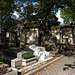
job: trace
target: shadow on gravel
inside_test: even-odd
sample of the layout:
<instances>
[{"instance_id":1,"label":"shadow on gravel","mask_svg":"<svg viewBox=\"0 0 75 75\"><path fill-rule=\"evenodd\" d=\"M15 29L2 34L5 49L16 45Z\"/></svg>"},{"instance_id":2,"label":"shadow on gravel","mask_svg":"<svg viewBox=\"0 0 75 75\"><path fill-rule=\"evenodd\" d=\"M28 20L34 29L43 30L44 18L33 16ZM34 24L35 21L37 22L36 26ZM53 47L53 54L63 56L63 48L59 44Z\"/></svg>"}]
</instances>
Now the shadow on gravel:
<instances>
[{"instance_id":1,"label":"shadow on gravel","mask_svg":"<svg viewBox=\"0 0 75 75\"><path fill-rule=\"evenodd\" d=\"M74 57L75 59L75 50L71 50L69 51L68 51L63 55L69 57Z\"/></svg>"},{"instance_id":2,"label":"shadow on gravel","mask_svg":"<svg viewBox=\"0 0 75 75\"><path fill-rule=\"evenodd\" d=\"M64 66L63 71L69 70L69 68L74 69L75 69L75 62L72 63L74 64L65 64L65 68Z\"/></svg>"}]
</instances>

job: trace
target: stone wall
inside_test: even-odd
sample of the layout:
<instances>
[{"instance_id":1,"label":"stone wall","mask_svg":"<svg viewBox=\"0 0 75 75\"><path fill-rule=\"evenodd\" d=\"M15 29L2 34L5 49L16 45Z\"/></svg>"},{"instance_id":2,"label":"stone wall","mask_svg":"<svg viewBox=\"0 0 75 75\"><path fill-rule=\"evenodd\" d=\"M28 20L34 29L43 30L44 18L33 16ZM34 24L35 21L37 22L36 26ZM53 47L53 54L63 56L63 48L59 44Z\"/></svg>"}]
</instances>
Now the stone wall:
<instances>
[{"instance_id":1,"label":"stone wall","mask_svg":"<svg viewBox=\"0 0 75 75\"><path fill-rule=\"evenodd\" d=\"M26 32L23 33L22 31L21 38L22 43L23 41L26 43L34 44L38 44L39 37L39 33L38 28L31 28L23 30ZM26 41L24 41L24 40L25 40Z\"/></svg>"},{"instance_id":2,"label":"stone wall","mask_svg":"<svg viewBox=\"0 0 75 75\"><path fill-rule=\"evenodd\" d=\"M54 32L51 34L57 37L57 42L59 43L66 44L66 39L69 44L73 44L73 35L72 28L70 27L65 27L64 29L64 27L60 30L61 29L51 31Z\"/></svg>"}]
</instances>

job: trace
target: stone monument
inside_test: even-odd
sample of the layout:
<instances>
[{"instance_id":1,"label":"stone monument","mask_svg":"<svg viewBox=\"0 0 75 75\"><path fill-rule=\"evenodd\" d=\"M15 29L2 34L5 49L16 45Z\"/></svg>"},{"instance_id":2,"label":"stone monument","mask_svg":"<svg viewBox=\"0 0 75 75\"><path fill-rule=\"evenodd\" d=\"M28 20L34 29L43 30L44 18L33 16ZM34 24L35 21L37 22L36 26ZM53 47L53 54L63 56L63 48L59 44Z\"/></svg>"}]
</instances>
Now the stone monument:
<instances>
[{"instance_id":1,"label":"stone monument","mask_svg":"<svg viewBox=\"0 0 75 75\"><path fill-rule=\"evenodd\" d=\"M46 59L48 59L46 58L50 56L50 52L47 52L45 48L45 47L38 46L32 45L25 45L25 51L29 52L29 53L33 54L38 57L38 60L43 61Z\"/></svg>"}]
</instances>

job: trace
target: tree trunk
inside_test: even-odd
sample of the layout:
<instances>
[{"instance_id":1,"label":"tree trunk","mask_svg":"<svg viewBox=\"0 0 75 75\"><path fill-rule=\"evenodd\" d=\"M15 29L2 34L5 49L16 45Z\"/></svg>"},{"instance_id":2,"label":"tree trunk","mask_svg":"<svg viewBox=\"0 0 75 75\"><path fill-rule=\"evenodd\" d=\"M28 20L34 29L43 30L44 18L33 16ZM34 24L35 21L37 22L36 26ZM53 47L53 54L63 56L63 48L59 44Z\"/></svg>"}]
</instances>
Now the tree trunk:
<instances>
[{"instance_id":1,"label":"tree trunk","mask_svg":"<svg viewBox=\"0 0 75 75\"><path fill-rule=\"evenodd\" d=\"M47 33L48 31L48 23L49 15L51 14L51 10L49 9L47 9L47 13L45 19L45 29Z\"/></svg>"}]
</instances>

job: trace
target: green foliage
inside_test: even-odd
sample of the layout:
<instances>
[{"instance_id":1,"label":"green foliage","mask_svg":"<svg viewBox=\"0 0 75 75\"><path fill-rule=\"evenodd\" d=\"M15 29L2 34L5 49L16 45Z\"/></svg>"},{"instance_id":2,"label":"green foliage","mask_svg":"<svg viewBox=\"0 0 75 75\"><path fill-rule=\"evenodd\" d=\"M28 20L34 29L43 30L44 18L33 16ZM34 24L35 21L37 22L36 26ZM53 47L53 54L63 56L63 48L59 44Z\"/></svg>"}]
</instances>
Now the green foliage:
<instances>
[{"instance_id":1,"label":"green foliage","mask_svg":"<svg viewBox=\"0 0 75 75\"><path fill-rule=\"evenodd\" d=\"M41 19L42 23L44 26L41 27L44 27L44 32L46 29L46 31L50 30L52 26L57 25L61 24L60 23L59 21L58 23L58 19L55 15L59 8L63 8L63 5L64 1L62 0L38 0L40 1L39 4L40 6L39 15L40 13L39 18ZM41 16L41 14L42 14L42 15Z\"/></svg>"},{"instance_id":2,"label":"green foliage","mask_svg":"<svg viewBox=\"0 0 75 75\"><path fill-rule=\"evenodd\" d=\"M52 34L52 31L49 31L49 34Z\"/></svg>"},{"instance_id":3,"label":"green foliage","mask_svg":"<svg viewBox=\"0 0 75 75\"><path fill-rule=\"evenodd\" d=\"M35 57L35 56L31 54L29 55L24 55L24 59L27 59Z\"/></svg>"},{"instance_id":4,"label":"green foliage","mask_svg":"<svg viewBox=\"0 0 75 75\"><path fill-rule=\"evenodd\" d=\"M9 1L11 0L0 0L0 23L2 28L6 28L6 30L8 30L15 25L16 21L13 19L11 18L13 17L11 17L15 8L14 0Z\"/></svg>"},{"instance_id":5,"label":"green foliage","mask_svg":"<svg viewBox=\"0 0 75 75\"><path fill-rule=\"evenodd\" d=\"M11 6L11 4L15 1L13 0L9 1L11 0L0 0L0 5L1 9L0 10L9 10Z\"/></svg>"},{"instance_id":6,"label":"green foliage","mask_svg":"<svg viewBox=\"0 0 75 75\"><path fill-rule=\"evenodd\" d=\"M36 0L37 2L38 3L34 5L34 3L33 5L31 1L27 2L29 3L23 2L27 5L26 6L22 5L23 9L23 12L21 12L20 16L23 17L22 22L24 23L25 22L26 23L25 26L31 27L32 24L29 24L29 21L31 23L32 21L36 21L34 22L38 24L38 26L40 26L45 32L49 32L47 31L50 30L53 25L59 25L59 22L57 21L58 19L55 15L55 14L59 7L61 7L62 3L63 2L56 2L60 0L38 0L40 1ZM34 13L36 14L33 14ZM34 27L34 24L33 25Z\"/></svg>"},{"instance_id":7,"label":"green foliage","mask_svg":"<svg viewBox=\"0 0 75 75\"><path fill-rule=\"evenodd\" d=\"M69 22L73 23L75 19L74 17L75 15L72 10L68 8L65 8L61 10L61 17L63 18L65 23L71 23Z\"/></svg>"},{"instance_id":8,"label":"green foliage","mask_svg":"<svg viewBox=\"0 0 75 75\"><path fill-rule=\"evenodd\" d=\"M1 64L3 64L2 60L0 63Z\"/></svg>"},{"instance_id":9,"label":"green foliage","mask_svg":"<svg viewBox=\"0 0 75 75\"><path fill-rule=\"evenodd\" d=\"M65 20L70 21L72 20L73 21L75 20L74 18L75 14L71 14L75 12L74 6L75 8L75 4L74 0L24 0L26 1L22 0L18 0L18 2L15 0L10 0L12 1L8 0L0 0L0 11L1 9L0 14L1 19L0 24L3 26L1 27L5 27L5 28L10 30L12 27L12 29L14 28L16 24L16 20L14 20L11 18L11 14L12 15L14 10L18 11L20 15L20 17L24 18L22 19L23 20L18 23L25 25L24 24L27 26L31 27L31 25L34 25L35 27L35 24L32 24L32 21L36 21L34 22L36 23L45 31L46 31L50 30L52 26L57 25L59 25L58 19L55 15L59 8L61 8L66 7L63 5L65 5L69 8L67 9L63 9L62 12L62 16ZM64 14L68 15L70 16L65 16L67 19L64 18ZM31 3L33 2L38 2L35 4ZM23 11L21 10L23 7ZM33 14L34 13L36 14Z\"/></svg>"},{"instance_id":10,"label":"green foliage","mask_svg":"<svg viewBox=\"0 0 75 75\"><path fill-rule=\"evenodd\" d=\"M32 19L32 15L34 11L34 7L32 3L30 2L24 4L26 4L26 6L22 5L23 9L23 12L21 12L20 17L23 17L23 21L24 23L26 19L27 22L29 22L33 21L30 19Z\"/></svg>"},{"instance_id":11,"label":"green foliage","mask_svg":"<svg viewBox=\"0 0 75 75\"><path fill-rule=\"evenodd\" d=\"M65 0L66 6L64 9L61 9L61 16L64 20L65 23L69 23L67 22L71 23L75 23L75 1L73 0L66 0L68 1Z\"/></svg>"},{"instance_id":12,"label":"green foliage","mask_svg":"<svg viewBox=\"0 0 75 75\"><path fill-rule=\"evenodd\" d=\"M2 55L1 60L4 60L5 59L5 55Z\"/></svg>"},{"instance_id":13,"label":"green foliage","mask_svg":"<svg viewBox=\"0 0 75 75\"><path fill-rule=\"evenodd\" d=\"M6 58L5 55L1 55L3 56L0 58L0 63L1 65Z\"/></svg>"},{"instance_id":14,"label":"green foliage","mask_svg":"<svg viewBox=\"0 0 75 75\"><path fill-rule=\"evenodd\" d=\"M52 14L50 15L49 16L48 25L48 29L51 30L51 27L53 26L57 26L61 23L57 20L59 19L54 15L56 14Z\"/></svg>"}]
</instances>

